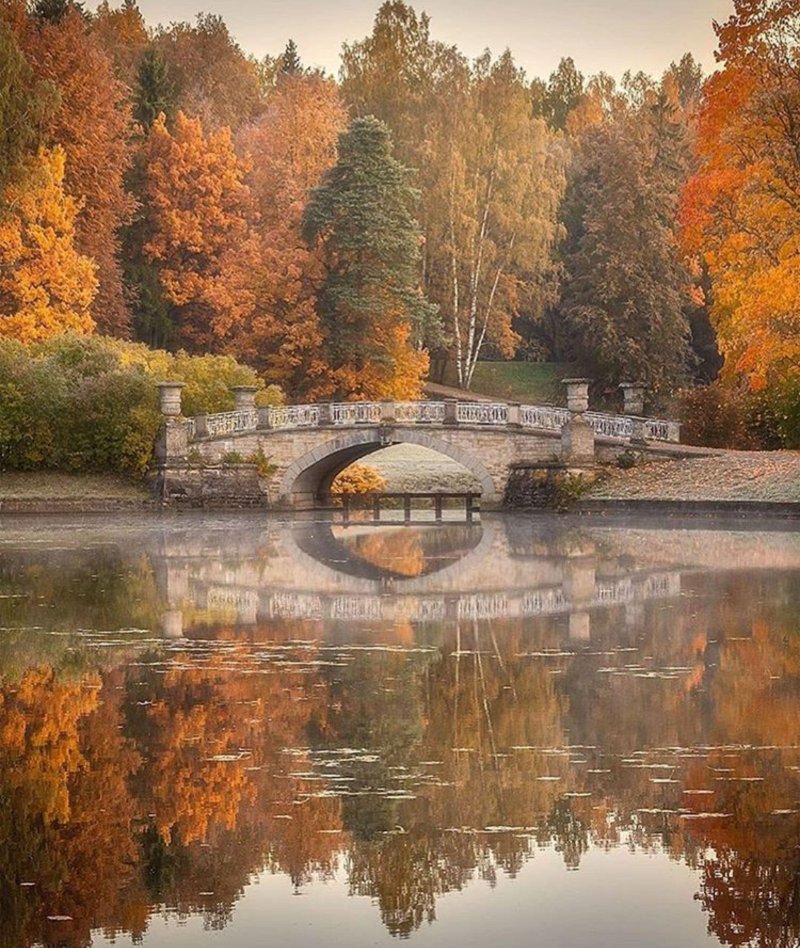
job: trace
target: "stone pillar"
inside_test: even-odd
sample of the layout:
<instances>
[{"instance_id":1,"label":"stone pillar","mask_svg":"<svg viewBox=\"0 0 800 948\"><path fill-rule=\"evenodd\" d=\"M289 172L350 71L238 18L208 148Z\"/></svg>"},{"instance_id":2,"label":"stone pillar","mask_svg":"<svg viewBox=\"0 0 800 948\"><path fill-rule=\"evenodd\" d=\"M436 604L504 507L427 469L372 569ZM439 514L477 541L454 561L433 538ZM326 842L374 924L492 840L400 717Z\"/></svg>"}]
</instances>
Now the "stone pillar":
<instances>
[{"instance_id":1,"label":"stone pillar","mask_svg":"<svg viewBox=\"0 0 800 948\"><path fill-rule=\"evenodd\" d=\"M332 408L330 402L326 402L319 405L319 416L318 425L321 427L331 426L332 422Z\"/></svg>"},{"instance_id":2,"label":"stone pillar","mask_svg":"<svg viewBox=\"0 0 800 948\"><path fill-rule=\"evenodd\" d=\"M567 406L571 416L561 431L561 452L562 460L571 464L590 464L594 463L595 445L595 433L583 415L589 408L588 394L589 380L584 378L570 378L562 380L567 392Z\"/></svg>"},{"instance_id":3,"label":"stone pillar","mask_svg":"<svg viewBox=\"0 0 800 948\"><path fill-rule=\"evenodd\" d=\"M589 642L591 639L591 617L589 612L571 612L569 616L569 637L571 641L580 642Z\"/></svg>"},{"instance_id":4,"label":"stone pillar","mask_svg":"<svg viewBox=\"0 0 800 948\"><path fill-rule=\"evenodd\" d=\"M563 590L570 607L569 622L569 638L575 641L589 641L591 636L591 620L588 610L594 598L596 587L596 558L585 550L575 549L564 563Z\"/></svg>"},{"instance_id":5,"label":"stone pillar","mask_svg":"<svg viewBox=\"0 0 800 948\"><path fill-rule=\"evenodd\" d=\"M256 407L255 403L256 393L260 390L255 386L236 386L231 389L235 398L235 411L243 411L254 410Z\"/></svg>"},{"instance_id":6,"label":"stone pillar","mask_svg":"<svg viewBox=\"0 0 800 948\"><path fill-rule=\"evenodd\" d=\"M594 557L579 557L567 561L564 575L563 584L564 591L572 606L576 606L591 603L595 593L596 583L596 570Z\"/></svg>"},{"instance_id":7,"label":"stone pillar","mask_svg":"<svg viewBox=\"0 0 800 948\"><path fill-rule=\"evenodd\" d=\"M161 411L163 416L162 428L156 446L156 457L161 463L166 465L176 462L185 462L188 451L188 432L186 424L181 416L181 391L184 386L183 382L160 382L158 385Z\"/></svg>"},{"instance_id":8,"label":"stone pillar","mask_svg":"<svg viewBox=\"0 0 800 948\"><path fill-rule=\"evenodd\" d=\"M381 413L381 424L394 424L396 419L395 405L395 401L383 401L380 403Z\"/></svg>"},{"instance_id":9,"label":"stone pillar","mask_svg":"<svg viewBox=\"0 0 800 948\"><path fill-rule=\"evenodd\" d=\"M507 423L509 427L520 427L521 423L521 403L513 402L508 404L508 413L507 417L508 419Z\"/></svg>"},{"instance_id":10,"label":"stone pillar","mask_svg":"<svg viewBox=\"0 0 800 948\"><path fill-rule=\"evenodd\" d=\"M162 633L164 638L170 640L180 640L184 638L183 623L183 610L177 609L171 609L162 614Z\"/></svg>"},{"instance_id":11,"label":"stone pillar","mask_svg":"<svg viewBox=\"0 0 800 948\"><path fill-rule=\"evenodd\" d=\"M457 425L458 421L457 416L457 399L453 398L445 398L444 419L444 425Z\"/></svg>"},{"instance_id":12,"label":"stone pillar","mask_svg":"<svg viewBox=\"0 0 800 948\"><path fill-rule=\"evenodd\" d=\"M623 393L624 404L623 411L624 415L640 417L644 415L645 384L638 382L622 382L619 387Z\"/></svg>"}]
</instances>

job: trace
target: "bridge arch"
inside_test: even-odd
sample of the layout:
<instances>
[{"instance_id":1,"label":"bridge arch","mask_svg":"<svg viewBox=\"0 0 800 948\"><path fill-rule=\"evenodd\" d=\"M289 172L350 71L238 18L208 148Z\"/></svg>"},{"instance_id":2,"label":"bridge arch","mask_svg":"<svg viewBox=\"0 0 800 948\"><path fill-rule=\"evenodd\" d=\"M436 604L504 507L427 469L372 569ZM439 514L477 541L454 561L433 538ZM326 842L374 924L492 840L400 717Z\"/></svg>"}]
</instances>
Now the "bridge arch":
<instances>
[{"instance_id":1,"label":"bridge arch","mask_svg":"<svg viewBox=\"0 0 800 948\"><path fill-rule=\"evenodd\" d=\"M387 430L370 428L355 430L324 442L305 453L291 463L280 480L279 495L282 501L295 505L306 503L311 504L322 494L327 492L337 474L354 462L392 444L412 444L424 447L450 458L470 471L480 484L482 496L495 502L500 493L489 471L480 459L443 439L423 430L407 428Z\"/></svg>"}]
</instances>

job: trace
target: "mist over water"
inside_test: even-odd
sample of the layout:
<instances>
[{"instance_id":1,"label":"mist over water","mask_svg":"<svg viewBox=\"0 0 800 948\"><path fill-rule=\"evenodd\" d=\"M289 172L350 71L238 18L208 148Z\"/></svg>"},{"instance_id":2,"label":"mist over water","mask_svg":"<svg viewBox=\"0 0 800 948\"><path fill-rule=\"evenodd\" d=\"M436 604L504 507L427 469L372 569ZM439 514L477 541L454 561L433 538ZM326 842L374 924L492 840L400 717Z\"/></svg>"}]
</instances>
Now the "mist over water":
<instances>
[{"instance_id":1,"label":"mist over water","mask_svg":"<svg viewBox=\"0 0 800 948\"><path fill-rule=\"evenodd\" d=\"M738 523L667 524L488 515L474 525L379 527L249 515L5 520L0 544L0 948L41 945L252 946L379 945L405 938L421 945L792 946L800 935L800 531Z\"/></svg>"}]
</instances>

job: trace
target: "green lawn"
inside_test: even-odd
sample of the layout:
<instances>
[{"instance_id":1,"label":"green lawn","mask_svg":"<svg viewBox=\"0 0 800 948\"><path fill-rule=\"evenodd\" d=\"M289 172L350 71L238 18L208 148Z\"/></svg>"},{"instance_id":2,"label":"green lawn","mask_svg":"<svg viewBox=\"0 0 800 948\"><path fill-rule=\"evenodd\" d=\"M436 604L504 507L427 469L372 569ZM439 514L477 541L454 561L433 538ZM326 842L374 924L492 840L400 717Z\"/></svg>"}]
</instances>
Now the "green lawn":
<instances>
[{"instance_id":1,"label":"green lawn","mask_svg":"<svg viewBox=\"0 0 800 948\"><path fill-rule=\"evenodd\" d=\"M560 380L575 371L569 364L551 363L507 362L494 362L484 361L477 364L473 378L472 390L477 393L504 400L526 403L549 402L562 403L564 398Z\"/></svg>"},{"instance_id":2,"label":"green lawn","mask_svg":"<svg viewBox=\"0 0 800 948\"><path fill-rule=\"evenodd\" d=\"M144 482L125 479L112 475L70 474L49 472L9 472L0 474L0 501L18 500L25 501L109 501L135 503L143 503L151 500L151 495Z\"/></svg>"}]
</instances>

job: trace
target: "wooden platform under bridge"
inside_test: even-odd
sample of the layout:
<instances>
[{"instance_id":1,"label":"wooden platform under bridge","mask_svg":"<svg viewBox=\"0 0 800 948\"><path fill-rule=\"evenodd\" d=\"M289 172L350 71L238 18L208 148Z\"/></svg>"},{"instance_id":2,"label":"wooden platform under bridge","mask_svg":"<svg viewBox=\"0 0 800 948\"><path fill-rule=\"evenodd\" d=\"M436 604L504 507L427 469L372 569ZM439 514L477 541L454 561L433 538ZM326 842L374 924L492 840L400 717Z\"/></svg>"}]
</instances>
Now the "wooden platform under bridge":
<instances>
[{"instance_id":1,"label":"wooden platform under bridge","mask_svg":"<svg viewBox=\"0 0 800 948\"><path fill-rule=\"evenodd\" d=\"M430 492L371 492L359 494L328 495L326 505L334 512L334 521L342 524L405 525L426 525L446 523L471 523L480 517L480 493Z\"/></svg>"}]
</instances>

